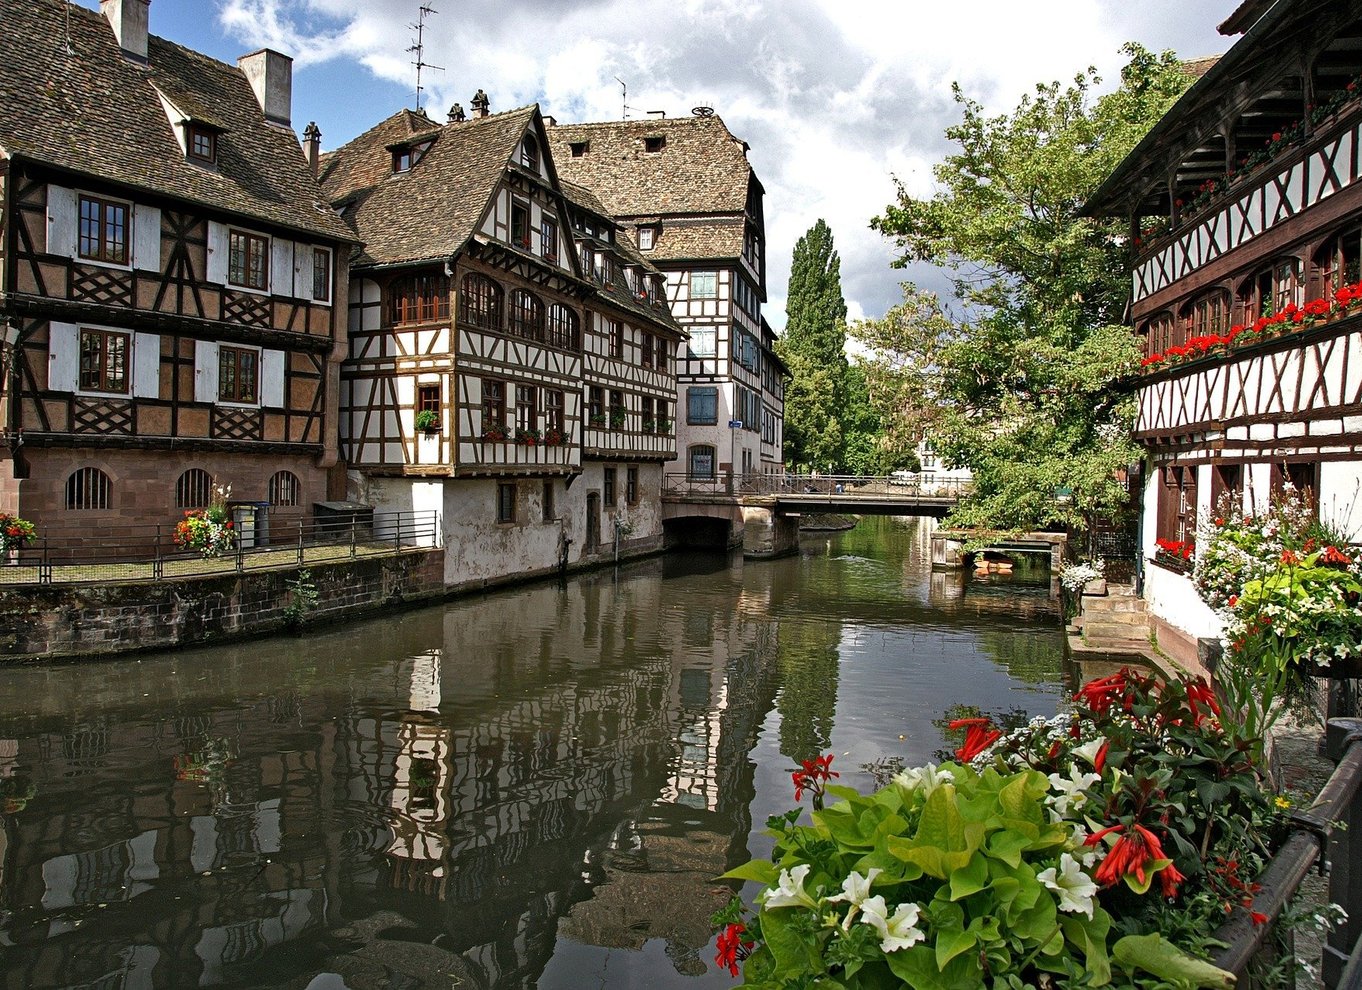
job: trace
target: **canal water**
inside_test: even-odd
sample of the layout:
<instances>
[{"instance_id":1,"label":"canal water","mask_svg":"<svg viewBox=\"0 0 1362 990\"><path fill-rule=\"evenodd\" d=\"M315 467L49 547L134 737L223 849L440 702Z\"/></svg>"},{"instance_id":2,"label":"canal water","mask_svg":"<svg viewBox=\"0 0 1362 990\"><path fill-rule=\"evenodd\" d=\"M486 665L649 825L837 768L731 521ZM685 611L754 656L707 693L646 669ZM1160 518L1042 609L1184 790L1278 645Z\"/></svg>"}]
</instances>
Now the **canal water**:
<instances>
[{"instance_id":1,"label":"canal water","mask_svg":"<svg viewBox=\"0 0 1362 990\"><path fill-rule=\"evenodd\" d=\"M789 773L797 759L832 751L843 783L871 787L865 763L923 762L947 745L943 721L950 713L1053 714L1062 691L1061 632L1047 577L979 580L930 572L926 520L868 519L848 533L805 537L798 556L755 564L721 555L677 555L556 583L491 594L307 635L97 663L23 666L0 671L0 988L150 987L421 988L726 988L737 982L715 967L709 916L731 893L715 876L769 847L764 820L794 805Z\"/></svg>"}]
</instances>

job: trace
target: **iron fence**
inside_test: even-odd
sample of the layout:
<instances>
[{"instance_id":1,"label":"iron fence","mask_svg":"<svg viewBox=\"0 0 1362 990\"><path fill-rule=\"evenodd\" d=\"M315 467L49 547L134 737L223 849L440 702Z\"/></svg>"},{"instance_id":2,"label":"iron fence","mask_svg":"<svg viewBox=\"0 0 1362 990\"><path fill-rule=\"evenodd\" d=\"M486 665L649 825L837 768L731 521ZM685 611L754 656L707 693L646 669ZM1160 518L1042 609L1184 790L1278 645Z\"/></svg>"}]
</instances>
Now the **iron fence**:
<instances>
[{"instance_id":1,"label":"iron fence","mask_svg":"<svg viewBox=\"0 0 1362 990\"><path fill-rule=\"evenodd\" d=\"M1313 866L1329 869L1329 898L1344 908L1348 918L1331 933L1322 953L1321 977L1325 990L1362 990L1362 952L1359 947L1362 924L1362 719L1335 718L1328 721L1325 748L1337 767L1311 806L1292 814L1292 833L1259 879L1261 887L1249 910L1267 916L1267 922L1255 926L1248 911L1238 910L1214 936L1226 946L1213 961L1217 966L1243 978L1269 938L1271 930ZM1242 978L1239 985L1253 985Z\"/></svg>"},{"instance_id":2,"label":"iron fence","mask_svg":"<svg viewBox=\"0 0 1362 990\"><path fill-rule=\"evenodd\" d=\"M0 586L13 585L158 581L168 578L215 576L250 570L314 564L442 546L439 513L432 511L351 515L280 523L272 520L270 535L238 534L231 548L212 558L176 545L175 525L119 526L110 532L48 530L22 549L12 551L0 570Z\"/></svg>"},{"instance_id":3,"label":"iron fence","mask_svg":"<svg viewBox=\"0 0 1362 990\"><path fill-rule=\"evenodd\" d=\"M676 496L726 496L819 495L835 497L919 498L958 499L972 489L972 481L951 478L937 479L929 474L876 476L852 475L819 475L721 472L712 476L673 471L664 476L662 494Z\"/></svg>"}]
</instances>

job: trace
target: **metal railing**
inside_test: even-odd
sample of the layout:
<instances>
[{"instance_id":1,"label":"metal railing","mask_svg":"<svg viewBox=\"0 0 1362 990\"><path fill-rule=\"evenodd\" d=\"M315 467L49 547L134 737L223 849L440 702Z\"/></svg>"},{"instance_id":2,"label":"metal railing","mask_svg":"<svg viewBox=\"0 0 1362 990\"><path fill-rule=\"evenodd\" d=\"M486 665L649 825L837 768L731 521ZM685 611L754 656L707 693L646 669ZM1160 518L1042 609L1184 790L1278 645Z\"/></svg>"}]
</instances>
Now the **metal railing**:
<instances>
[{"instance_id":1,"label":"metal railing","mask_svg":"<svg viewBox=\"0 0 1362 990\"><path fill-rule=\"evenodd\" d=\"M442 546L439 512L431 511L365 514L283 522L271 519L269 536L241 533L230 548L214 558L175 545L175 524L112 527L108 532L85 529L63 533L54 526L24 548L12 552L0 571L0 586L128 581L158 581L169 578L217 576L250 570L300 566Z\"/></svg>"},{"instance_id":2,"label":"metal railing","mask_svg":"<svg viewBox=\"0 0 1362 990\"><path fill-rule=\"evenodd\" d=\"M723 472L712 475L702 475L670 471L663 476L663 494L675 496L695 495L740 497L747 496L812 495L913 500L918 498L957 499L972 490L972 481L952 478L936 479L930 473L881 476L843 475L819 475Z\"/></svg>"},{"instance_id":3,"label":"metal railing","mask_svg":"<svg viewBox=\"0 0 1362 990\"><path fill-rule=\"evenodd\" d=\"M1337 767L1312 804L1292 815L1292 832L1259 879L1260 888L1250 910L1268 917L1265 923L1254 925L1248 912L1239 909L1214 937L1227 945L1212 962L1241 978L1265 944L1281 913L1294 897L1303 879L1317 863L1330 874L1329 897L1347 911L1347 919L1331 932L1322 954L1321 977L1326 990L1362 990L1362 953L1359 949L1362 921L1362 719L1329 719L1326 737L1327 754Z\"/></svg>"}]
</instances>

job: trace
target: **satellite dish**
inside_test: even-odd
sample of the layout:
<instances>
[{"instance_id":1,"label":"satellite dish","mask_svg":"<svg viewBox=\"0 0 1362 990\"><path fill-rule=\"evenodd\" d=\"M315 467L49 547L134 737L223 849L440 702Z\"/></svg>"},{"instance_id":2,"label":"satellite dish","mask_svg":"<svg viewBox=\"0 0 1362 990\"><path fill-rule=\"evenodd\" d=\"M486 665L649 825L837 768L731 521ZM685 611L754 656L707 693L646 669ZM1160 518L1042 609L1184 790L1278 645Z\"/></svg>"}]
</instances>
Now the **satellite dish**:
<instances>
[{"instance_id":1,"label":"satellite dish","mask_svg":"<svg viewBox=\"0 0 1362 990\"><path fill-rule=\"evenodd\" d=\"M714 116L715 113L714 108L707 106L697 106L692 109L692 115L696 117L706 118Z\"/></svg>"}]
</instances>

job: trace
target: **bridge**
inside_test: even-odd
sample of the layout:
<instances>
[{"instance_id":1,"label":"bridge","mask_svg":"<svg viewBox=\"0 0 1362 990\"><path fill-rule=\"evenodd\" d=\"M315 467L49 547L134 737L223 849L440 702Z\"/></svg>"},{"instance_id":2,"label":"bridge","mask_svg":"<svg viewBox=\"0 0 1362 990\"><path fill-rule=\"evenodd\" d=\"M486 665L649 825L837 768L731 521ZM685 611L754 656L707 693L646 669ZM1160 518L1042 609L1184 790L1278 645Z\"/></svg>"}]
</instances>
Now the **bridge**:
<instances>
[{"instance_id":1,"label":"bridge","mask_svg":"<svg viewBox=\"0 0 1362 990\"><path fill-rule=\"evenodd\" d=\"M756 557L776 556L794 549L798 536L798 516L813 513L838 513L944 517L970 489L970 483L954 479L937 481L929 475L854 476L850 475L746 474L728 472L707 476L679 473L664 474L661 496L664 524L674 522L670 529L674 538L683 536L680 520L687 520L686 528L709 544L723 538L730 546L742 545L746 555Z\"/></svg>"}]
</instances>

